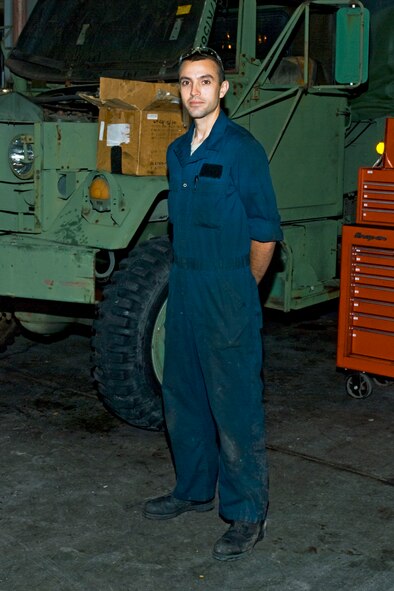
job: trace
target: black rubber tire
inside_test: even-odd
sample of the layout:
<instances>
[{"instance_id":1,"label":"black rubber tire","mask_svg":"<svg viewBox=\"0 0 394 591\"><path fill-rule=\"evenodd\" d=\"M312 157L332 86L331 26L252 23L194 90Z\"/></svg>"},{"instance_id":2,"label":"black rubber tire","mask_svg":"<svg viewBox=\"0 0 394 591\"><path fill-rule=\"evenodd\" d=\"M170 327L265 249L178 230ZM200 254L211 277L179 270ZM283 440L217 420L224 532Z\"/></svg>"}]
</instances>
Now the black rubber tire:
<instances>
[{"instance_id":1,"label":"black rubber tire","mask_svg":"<svg viewBox=\"0 0 394 591\"><path fill-rule=\"evenodd\" d=\"M372 381L368 374L362 372L358 373L352 373L346 377L346 391L348 395L354 399L358 399L359 400L368 398L373 392L373 388Z\"/></svg>"},{"instance_id":2,"label":"black rubber tire","mask_svg":"<svg viewBox=\"0 0 394 591\"><path fill-rule=\"evenodd\" d=\"M151 239L135 248L121 264L119 270L115 272L110 284L104 289L102 302L99 307L98 315L94 323L92 341L94 366L94 377L97 382L99 394L105 406L114 414L131 425L151 430L161 430L163 426L163 416L161 386L154 370L151 351L153 331L157 317L168 295L168 279L171 256L171 245L167 238L160 237Z\"/></svg>"},{"instance_id":3,"label":"black rubber tire","mask_svg":"<svg viewBox=\"0 0 394 591\"><path fill-rule=\"evenodd\" d=\"M18 332L19 328L13 314L0 311L0 352L4 351L7 347L7 346L13 342L15 336Z\"/></svg>"}]
</instances>

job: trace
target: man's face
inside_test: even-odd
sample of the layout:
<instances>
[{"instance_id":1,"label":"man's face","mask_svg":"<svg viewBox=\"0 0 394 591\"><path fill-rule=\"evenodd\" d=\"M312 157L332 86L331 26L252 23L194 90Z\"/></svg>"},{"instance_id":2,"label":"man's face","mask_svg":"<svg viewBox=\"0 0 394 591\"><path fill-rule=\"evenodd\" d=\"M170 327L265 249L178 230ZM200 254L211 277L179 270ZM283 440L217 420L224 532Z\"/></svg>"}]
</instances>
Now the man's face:
<instances>
[{"instance_id":1,"label":"man's face","mask_svg":"<svg viewBox=\"0 0 394 591\"><path fill-rule=\"evenodd\" d=\"M180 88L182 101L190 116L194 119L201 119L212 114L218 114L220 110L220 99L224 97L228 89L228 82L219 83L219 77L218 68L215 62L209 59L204 59L197 61L186 61L182 63L180 70Z\"/></svg>"}]
</instances>

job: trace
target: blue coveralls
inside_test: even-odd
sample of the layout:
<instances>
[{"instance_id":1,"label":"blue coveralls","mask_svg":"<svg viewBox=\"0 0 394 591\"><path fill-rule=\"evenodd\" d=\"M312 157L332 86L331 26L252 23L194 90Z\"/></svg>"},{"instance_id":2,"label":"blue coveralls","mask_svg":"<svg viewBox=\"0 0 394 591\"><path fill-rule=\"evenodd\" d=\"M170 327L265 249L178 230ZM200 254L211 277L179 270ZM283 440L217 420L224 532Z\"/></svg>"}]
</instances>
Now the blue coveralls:
<instances>
[{"instance_id":1,"label":"blue coveralls","mask_svg":"<svg viewBox=\"0 0 394 591\"><path fill-rule=\"evenodd\" d=\"M260 377L262 361L261 336L262 318L257 286L249 265L251 239L263 242L276 241L283 238L265 152L249 132L232 122L221 112L209 136L191 157L190 150L194 126L183 136L170 145L167 156L170 186L169 213L173 228L174 263L171 268L167 309L163 393L166 421L174 459L177 482L173 494L179 499L203 501L214 498L217 480L219 484L220 513L225 519L255 522L265 519L268 503L268 481L264 434L263 385Z\"/></svg>"}]
</instances>

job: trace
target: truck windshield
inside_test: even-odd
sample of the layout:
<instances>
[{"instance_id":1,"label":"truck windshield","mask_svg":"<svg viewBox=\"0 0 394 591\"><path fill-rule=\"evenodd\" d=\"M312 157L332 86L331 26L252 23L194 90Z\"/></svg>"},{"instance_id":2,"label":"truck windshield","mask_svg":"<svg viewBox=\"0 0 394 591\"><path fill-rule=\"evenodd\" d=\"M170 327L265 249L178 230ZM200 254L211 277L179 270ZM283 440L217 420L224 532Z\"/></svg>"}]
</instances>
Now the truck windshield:
<instances>
[{"instance_id":1,"label":"truck windshield","mask_svg":"<svg viewBox=\"0 0 394 591\"><path fill-rule=\"evenodd\" d=\"M15 73L25 78L57 83L68 81L76 83L95 82L101 76L147 79L176 77L178 56L193 45L204 5L204 0L194 0L188 3L175 0L151 0L147 2L116 0L70 0L63 2L57 0L38 0L29 20L7 62L8 67Z\"/></svg>"},{"instance_id":2,"label":"truck windshield","mask_svg":"<svg viewBox=\"0 0 394 591\"><path fill-rule=\"evenodd\" d=\"M217 51L221 57L226 71L230 72L235 70L237 66L236 60L237 56L237 41L239 14L239 0L227 0L226 3L218 3L218 5L213 23L208 45ZM255 57L262 61L266 56L289 19L289 12L284 8L280 6L270 6L266 1L258 0L257 3L256 26L256 38Z\"/></svg>"}]
</instances>

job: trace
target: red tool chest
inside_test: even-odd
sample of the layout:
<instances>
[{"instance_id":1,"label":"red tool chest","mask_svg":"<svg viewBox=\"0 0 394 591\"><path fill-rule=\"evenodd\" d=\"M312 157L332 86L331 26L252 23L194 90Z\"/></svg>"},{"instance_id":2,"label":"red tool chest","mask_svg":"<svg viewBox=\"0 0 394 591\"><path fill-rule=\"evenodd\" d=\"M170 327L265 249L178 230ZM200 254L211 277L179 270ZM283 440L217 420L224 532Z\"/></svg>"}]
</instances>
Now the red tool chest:
<instances>
[{"instance_id":1,"label":"red tool chest","mask_svg":"<svg viewBox=\"0 0 394 591\"><path fill-rule=\"evenodd\" d=\"M342 238L341 288L339 315L337 361L338 366L350 369L394 378L394 229L360 226L344 226Z\"/></svg>"},{"instance_id":2,"label":"red tool chest","mask_svg":"<svg viewBox=\"0 0 394 591\"><path fill-rule=\"evenodd\" d=\"M357 216L356 220L358 224L378 225L394 227L394 168L385 169L379 168L361 168L359 172L357 211Z\"/></svg>"},{"instance_id":3,"label":"red tool chest","mask_svg":"<svg viewBox=\"0 0 394 591\"><path fill-rule=\"evenodd\" d=\"M365 398L372 393L372 381L367 374L394 378L394 229L362 226L344 226L342 236L341 291L339 306L337 365L348 370L363 372L359 374L349 373L346 381L346 392L354 398Z\"/></svg>"},{"instance_id":4,"label":"red tool chest","mask_svg":"<svg viewBox=\"0 0 394 591\"><path fill-rule=\"evenodd\" d=\"M367 374L372 374L374 381L379 375L394 379L394 118L387 118L386 123L384 153L379 167L367 168L359 168L357 212L356 217L357 226L344 226L342 234L340 293L337 358L337 366L353 371L347 376L346 386L348 394L356 398L366 398L372 391L372 380Z\"/></svg>"}]
</instances>

